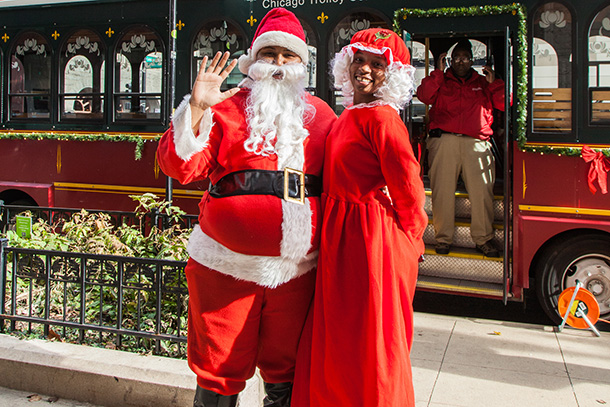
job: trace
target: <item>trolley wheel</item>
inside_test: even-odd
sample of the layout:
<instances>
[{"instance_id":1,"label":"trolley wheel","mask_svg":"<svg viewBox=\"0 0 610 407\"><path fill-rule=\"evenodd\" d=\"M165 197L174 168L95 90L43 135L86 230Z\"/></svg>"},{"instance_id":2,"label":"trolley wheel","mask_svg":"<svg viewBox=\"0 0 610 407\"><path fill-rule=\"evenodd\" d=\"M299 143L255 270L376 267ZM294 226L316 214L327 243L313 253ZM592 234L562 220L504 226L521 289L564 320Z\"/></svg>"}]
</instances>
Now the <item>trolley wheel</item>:
<instances>
[{"instance_id":1,"label":"trolley wheel","mask_svg":"<svg viewBox=\"0 0 610 407\"><path fill-rule=\"evenodd\" d=\"M607 318L610 314L610 236L588 234L573 237L555 244L544 251L537 262L536 273L536 293L542 308L555 324L561 324L562 318L558 311L558 302L559 296L565 289L576 285L576 280L580 281L585 289L593 294L599 305L600 318Z\"/></svg>"}]
</instances>

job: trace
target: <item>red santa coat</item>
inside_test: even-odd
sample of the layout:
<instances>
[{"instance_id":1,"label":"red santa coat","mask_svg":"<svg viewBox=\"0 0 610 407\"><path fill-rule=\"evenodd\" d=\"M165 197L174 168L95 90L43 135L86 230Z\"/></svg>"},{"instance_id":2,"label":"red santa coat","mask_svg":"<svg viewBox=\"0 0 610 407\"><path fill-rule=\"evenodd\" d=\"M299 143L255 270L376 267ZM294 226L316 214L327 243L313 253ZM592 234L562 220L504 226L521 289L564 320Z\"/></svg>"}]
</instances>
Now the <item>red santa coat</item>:
<instances>
[{"instance_id":1,"label":"red santa coat","mask_svg":"<svg viewBox=\"0 0 610 407\"><path fill-rule=\"evenodd\" d=\"M303 335L298 359L292 407L414 406L410 358L410 350L413 334L413 315L412 302L418 270L418 260L424 249L422 237L428 219L424 211L424 187L419 175L421 169L414 157L406 128L393 108L386 105L345 110L336 122L326 144L324 179L322 235L313 313ZM393 202L381 190L387 185ZM310 359L312 365L309 373L305 367ZM309 341L311 345L311 355L306 352Z\"/></svg>"},{"instance_id":2,"label":"red santa coat","mask_svg":"<svg viewBox=\"0 0 610 407\"><path fill-rule=\"evenodd\" d=\"M444 73L438 69L431 72L429 76L423 79L417 90L417 97L425 104L432 105L429 115L430 121L429 128L442 130L448 132L467 135L482 140L488 140L493 133L491 126L493 122L493 108L505 111L505 102L504 81L497 79L490 84L485 77L471 69L472 74L467 80L458 79L450 68Z\"/></svg>"},{"instance_id":3,"label":"red santa coat","mask_svg":"<svg viewBox=\"0 0 610 407\"><path fill-rule=\"evenodd\" d=\"M303 206L267 195L246 195L218 198L210 197L206 191L200 203L199 225L194 228L188 247L189 255L199 263L222 273L267 287L275 287L299 276L315 267L319 242L319 197L308 197ZM244 141L248 138L249 130L244 111L249 90L243 89L236 95L206 111L197 136L192 133L187 97L177 109L170 128L161 139L157 151L158 162L164 173L184 184L209 177L212 184L231 172L250 169L269 170L284 170L282 165L312 174L321 176L326 135L337 117L325 102L308 94L307 101L315 111L315 116L308 118L305 127L309 134L302 145L296 146L293 151L278 151L277 155L261 156L244 150Z\"/></svg>"}]
</instances>

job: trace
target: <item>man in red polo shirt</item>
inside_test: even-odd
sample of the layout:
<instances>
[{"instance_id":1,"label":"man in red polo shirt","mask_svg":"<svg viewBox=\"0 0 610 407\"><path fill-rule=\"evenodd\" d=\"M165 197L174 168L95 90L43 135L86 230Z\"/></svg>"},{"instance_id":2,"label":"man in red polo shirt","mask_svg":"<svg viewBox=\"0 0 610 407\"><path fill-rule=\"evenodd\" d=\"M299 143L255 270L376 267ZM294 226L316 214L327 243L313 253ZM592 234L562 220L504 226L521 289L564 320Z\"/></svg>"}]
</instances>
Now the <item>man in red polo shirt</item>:
<instances>
[{"instance_id":1,"label":"man in red polo shirt","mask_svg":"<svg viewBox=\"0 0 610 407\"><path fill-rule=\"evenodd\" d=\"M472 69L473 60L472 47L468 38L459 41L452 52L450 68L446 70L445 53L438 58L437 68L428 77L423 79L417 90L417 96L423 103L432 105L429 114L428 158L430 167L429 174L432 192L433 223L435 228L436 252L440 254L448 254L453 240L455 221L455 194L457 178L461 174L471 202L471 236L478 250L488 257L499 257L499 251L493 243L493 185L495 181L495 162L489 140L492 135L493 109L505 110L504 80L498 79L490 66L483 67L484 77Z\"/></svg>"}]
</instances>

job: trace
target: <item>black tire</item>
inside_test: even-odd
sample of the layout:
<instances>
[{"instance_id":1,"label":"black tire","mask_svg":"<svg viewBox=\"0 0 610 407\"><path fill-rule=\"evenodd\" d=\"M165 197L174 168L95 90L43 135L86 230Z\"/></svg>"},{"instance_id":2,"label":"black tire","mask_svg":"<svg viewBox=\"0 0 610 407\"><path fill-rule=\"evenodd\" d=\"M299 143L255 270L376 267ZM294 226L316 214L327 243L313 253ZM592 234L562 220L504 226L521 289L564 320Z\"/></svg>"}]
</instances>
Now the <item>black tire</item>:
<instances>
[{"instance_id":1,"label":"black tire","mask_svg":"<svg viewBox=\"0 0 610 407\"><path fill-rule=\"evenodd\" d=\"M610 315L610 237L606 235L591 234L572 237L561 241L545 249L536 264L536 293L541 306L545 312L556 324L561 324L562 318L557 309L558 298L562 291L569 287L575 286L577 278L582 283L584 288L590 291L596 298L600 308L600 318L607 319Z\"/></svg>"}]
</instances>

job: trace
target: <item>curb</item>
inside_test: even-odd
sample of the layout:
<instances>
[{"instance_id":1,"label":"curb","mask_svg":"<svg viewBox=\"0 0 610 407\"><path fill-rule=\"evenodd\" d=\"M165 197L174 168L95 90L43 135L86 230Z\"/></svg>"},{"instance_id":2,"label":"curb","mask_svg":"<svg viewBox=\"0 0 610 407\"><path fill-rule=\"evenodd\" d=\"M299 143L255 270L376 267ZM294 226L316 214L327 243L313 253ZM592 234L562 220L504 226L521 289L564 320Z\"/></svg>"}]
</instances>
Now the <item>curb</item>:
<instances>
[{"instance_id":1,"label":"curb","mask_svg":"<svg viewBox=\"0 0 610 407\"><path fill-rule=\"evenodd\" d=\"M23 340L8 335L0 334L0 387L33 392L109 407L155 407L159 406L176 407L192 407L196 384L196 377L189 369L186 360L175 359L157 356L147 356L121 351L37 339ZM247 386L240 396L239 407L258 407L263 396L262 381L257 375L247 382Z\"/></svg>"}]
</instances>

